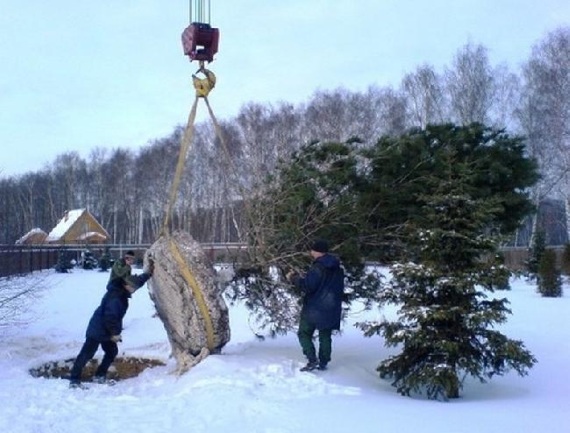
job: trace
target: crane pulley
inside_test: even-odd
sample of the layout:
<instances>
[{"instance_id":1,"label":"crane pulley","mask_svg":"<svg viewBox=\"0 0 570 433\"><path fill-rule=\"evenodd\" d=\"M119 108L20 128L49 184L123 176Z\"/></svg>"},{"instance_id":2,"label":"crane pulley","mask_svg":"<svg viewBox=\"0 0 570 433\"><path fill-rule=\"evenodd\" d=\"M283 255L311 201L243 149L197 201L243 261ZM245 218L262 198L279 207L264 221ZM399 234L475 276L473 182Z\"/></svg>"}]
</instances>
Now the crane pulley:
<instances>
[{"instance_id":1,"label":"crane pulley","mask_svg":"<svg viewBox=\"0 0 570 433\"><path fill-rule=\"evenodd\" d=\"M190 6L190 24L183 32L181 36L184 54L188 56L190 61L196 60L202 62L212 62L214 57L218 50L219 40L219 29L210 26L211 5L209 0L193 0Z\"/></svg>"}]
</instances>

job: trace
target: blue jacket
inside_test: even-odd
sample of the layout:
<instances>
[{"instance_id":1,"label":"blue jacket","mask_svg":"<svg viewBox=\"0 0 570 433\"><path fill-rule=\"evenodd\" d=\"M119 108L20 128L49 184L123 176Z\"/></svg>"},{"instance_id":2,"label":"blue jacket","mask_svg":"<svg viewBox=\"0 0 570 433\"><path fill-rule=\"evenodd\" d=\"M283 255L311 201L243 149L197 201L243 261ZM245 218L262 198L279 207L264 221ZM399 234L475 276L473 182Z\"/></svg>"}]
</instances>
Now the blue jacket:
<instances>
[{"instance_id":1,"label":"blue jacket","mask_svg":"<svg viewBox=\"0 0 570 433\"><path fill-rule=\"evenodd\" d=\"M107 285L107 291L103 297L99 306L93 314L89 322L86 332L86 337L91 338L100 342L107 341L114 335L120 335L123 328L123 320L128 308L131 295L124 287L124 280L121 278L117 278L110 281ZM139 288L150 278L149 274L144 273L140 275L133 275L129 277L132 281L132 284Z\"/></svg>"},{"instance_id":2,"label":"blue jacket","mask_svg":"<svg viewBox=\"0 0 570 433\"><path fill-rule=\"evenodd\" d=\"M344 272L337 257L329 254L325 254L315 260L303 278L298 278L294 283L303 293L303 304L301 312L301 316L310 324L314 325L317 329L340 329L342 306L342 302L344 290Z\"/></svg>"}]
</instances>

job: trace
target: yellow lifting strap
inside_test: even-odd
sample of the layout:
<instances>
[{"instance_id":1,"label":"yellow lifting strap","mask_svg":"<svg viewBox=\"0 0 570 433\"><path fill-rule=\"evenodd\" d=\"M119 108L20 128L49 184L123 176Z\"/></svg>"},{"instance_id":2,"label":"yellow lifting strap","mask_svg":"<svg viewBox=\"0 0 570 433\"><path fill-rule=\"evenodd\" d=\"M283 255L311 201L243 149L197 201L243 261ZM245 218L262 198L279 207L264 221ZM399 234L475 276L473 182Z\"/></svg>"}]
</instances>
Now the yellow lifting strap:
<instances>
[{"instance_id":1,"label":"yellow lifting strap","mask_svg":"<svg viewBox=\"0 0 570 433\"><path fill-rule=\"evenodd\" d=\"M225 146L220 127L214 115L207 98L210 91L214 88L216 81L215 75L210 71L204 68L202 61L201 66L197 73L202 72L207 78L200 79L193 75L193 84L196 91L196 96L189 115L186 127L183 134L175 174L171 188L164 221L161 233L168 233L171 218L172 210L176 201L176 197L184 168L187 154L193 139L194 129L194 125L196 117L199 98L204 98L210 115L213 121L217 136Z\"/></svg>"},{"instance_id":2,"label":"yellow lifting strap","mask_svg":"<svg viewBox=\"0 0 570 433\"><path fill-rule=\"evenodd\" d=\"M164 218L161 234L165 234L169 233L169 229L172 211L175 203L177 194L185 163L187 153L193 138L194 126L197 110L198 96L195 99L189 115L187 124L181 140L181 147L179 152L177 164L172 184Z\"/></svg>"},{"instance_id":3,"label":"yellow lifting strap","mask_svg":"<svg viewBox=\"0 0 570 433\"><path fill-rule=\"evenodd\" d=\"M170 250L181 271L183 278L191 289L194 297L198 306L199 311L203 320L206 333L207 347L211 352L215 347L213 323L201 289L183 257L174 239L168 236Z\"/></svg>"},{"instance_id":4,"label":"yellow lifting strap","mask_svg":"<svg viewBox=\"0 0 570 433\"><path fill-rule=\"evenodd\" d=\"M203 67L203 62L201 62L201 66L197 73L200 72L206 76L202 79L192 74L193 84L196 91L196 96L189 115L187 124L182 137L180 151L165 213L161 234L167 237L170 250L180 270L185 281L191 289L204 323L207 341L207 347L211 351L215 348L214 333L214 329L211 316L205 301L204 295L200 287L182 255L175 241L170 236L170 227L173 208L176 201L179 186L182 176L186 159L194 134L194 127L197 111L198 99L203 98L207 104L208 110L213 121L217 135L221 139L221 130L208 102L207 97L210 91L214 88L216 81L215 75L210 71Z\"/></svg>"}]
</instances>

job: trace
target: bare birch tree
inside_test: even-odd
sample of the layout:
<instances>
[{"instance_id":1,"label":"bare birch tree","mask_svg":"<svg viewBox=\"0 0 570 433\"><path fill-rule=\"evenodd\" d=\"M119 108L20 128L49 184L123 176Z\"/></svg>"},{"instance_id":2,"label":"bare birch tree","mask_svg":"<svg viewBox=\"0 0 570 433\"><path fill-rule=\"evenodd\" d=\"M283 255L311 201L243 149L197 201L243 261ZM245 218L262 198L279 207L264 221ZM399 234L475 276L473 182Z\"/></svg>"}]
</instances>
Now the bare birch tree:
<instances>
[{"instance_id":1,"label":"bare birch tree","mask_svg":"<svg viewBox=\"0 0 570 433\"><path fill-rule=\"evenodd\" d=\"M465 125L475 122L485 124L488 120L495 93L495 85L492 70L488 60L487 49L481 45L474 45L469 43L458 51L454 58L452 67L447 69L445 73L446 88L450 99L451 118L454 122Z\"/></svg>"},{"instance_id":2,"label":"bare birch tree","mask_svg":"<svg viewBox=\"0 0 570 433\"><path fill-rule=\"evenodd\" d=\"M403 94L406 99L409 118L413 126L424 128L429 124L440 123L444 121L445 105L446 106L441 77L437 74L431 65L422 65L416 69L416 71L405 75L401 85Z\"/></svg>"},{"instance_id":3,"label":"bare birch tree","mask_svg":"<svg viewBox=\"0 0 570 433\"><path fill-rule=\"evenodd\" d=\"M528 147L531 154L538 161L542 177L534 192L535 201L538 205L542 199L549 195L557 195L565 200L568 220L570 205L570 44L570 27L563 27L548 34L545 39L534 46L530 59L523 67L523 97L517 112L522 131L528 138ZM570 239L570 225L567 224Z\"/></svg>"}]
</instances>

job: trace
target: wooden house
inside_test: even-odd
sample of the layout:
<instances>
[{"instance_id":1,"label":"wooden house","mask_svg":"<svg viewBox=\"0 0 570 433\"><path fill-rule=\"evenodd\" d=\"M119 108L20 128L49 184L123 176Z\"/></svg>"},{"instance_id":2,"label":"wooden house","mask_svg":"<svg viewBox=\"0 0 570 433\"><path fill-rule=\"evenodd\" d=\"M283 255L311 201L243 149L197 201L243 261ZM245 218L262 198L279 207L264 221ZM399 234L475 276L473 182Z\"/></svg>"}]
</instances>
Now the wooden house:
<instances>
[{"instance_id":1,"label":"wooden house","mask_svg":"<svg viewBox=\"0 0 570 433\"><path fill-rule=\"evenodd\" d=\"M106 242L110 237L108 233L88 210L84 209L78 209L67 211L63 217L47 236L46 242L52 244L101 244Z\"/></svg>"},{"instance_id":2,"label":"wooden house","mask_svg":"<svg viewBox=\"0 0 570 433\"><path fill-rule=\"evenodd\" d=\"M35 245L42 244L45 242L48 235L46 232L39 228L34 228L27 233L16 241L16 245Z\"/></svg>"}]
</instances>

